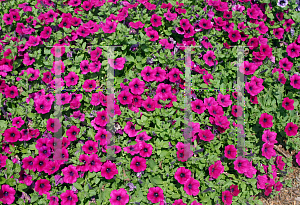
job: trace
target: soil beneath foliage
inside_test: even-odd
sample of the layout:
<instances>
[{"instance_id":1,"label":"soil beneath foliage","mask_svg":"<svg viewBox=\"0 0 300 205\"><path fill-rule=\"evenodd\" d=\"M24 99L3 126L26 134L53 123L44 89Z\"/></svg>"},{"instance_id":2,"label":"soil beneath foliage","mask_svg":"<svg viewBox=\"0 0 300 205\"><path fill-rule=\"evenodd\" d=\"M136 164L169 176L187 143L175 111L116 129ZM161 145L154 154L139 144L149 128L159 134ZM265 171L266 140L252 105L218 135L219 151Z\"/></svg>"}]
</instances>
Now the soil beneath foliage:
<instances>
[{"instance_id":1,"label":"soil beneath foliage","mask_svg":"<svg viewBox=\"0 0 300 205\"><path fill-rule=\"evenodd\" d=\"M269 196L265 196L263 191L262 193L258 195L259 199L263 202L264 205L300 205L300 168L296 162L295 161L294 157L297 153L287 151L280 147L279 152L276 150L277 155L279 153L285 152L283 153L288 156L293 156L293 161L291 169L293 169L293 171L289 174L283 177L284 181L289 180L291 180L291 183L292 187L288 187L286 186L282 188L279 194L275 196L270 194Z\"/></svg>"}]
</instances>

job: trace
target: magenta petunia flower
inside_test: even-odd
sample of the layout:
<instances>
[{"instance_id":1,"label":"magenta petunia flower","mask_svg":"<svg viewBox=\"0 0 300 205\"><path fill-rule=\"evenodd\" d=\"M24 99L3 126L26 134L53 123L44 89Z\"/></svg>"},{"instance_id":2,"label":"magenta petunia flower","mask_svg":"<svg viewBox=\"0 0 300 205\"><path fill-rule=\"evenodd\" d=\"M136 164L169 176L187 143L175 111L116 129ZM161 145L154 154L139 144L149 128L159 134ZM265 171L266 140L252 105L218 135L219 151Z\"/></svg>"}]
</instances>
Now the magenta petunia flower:
<instances>
[{"instance_id":1,"label":"magenta petunia flower","mask_svg":"<svg viewBox=\"0 0 300 205\"><path fill-rule=\"evenodd\" d=\"M85 38L86 37L91 33L89 32L91 32L89 28L87 28L82 25L76 30L76 34Z\"/></svg>"},{"instance_id":2,"label":"magenta petunia flower","mask_svg":"<svg viewBox=\"0 0 300 205\"><path fill-rule=\"evenodd\" d=\"M62 170L64 177L64 183L68 183L72 184L76 182L78 177L79 177L78 172L75 166L71 165L67 166L69 167L66 167L63 169Z\"/></svg>"},{"instance_id":3,"label":"magenta petunia flower","mask_svg":"<svg viewBox=\"0 0 300 205\"><path fill-rule=\"evenodd\" d=\"M81 60L80 67L82 71L82 75L83 73L84 75L88 73L89 71L90 73L89 62L88 60L83 60L82 62Z\"/></svg>"},{"instance_id":4,"label":"magenta petunia flower","mask_svg":"<svg viewBox=\"0 0 300 205\"><path fill-rule=\"evenodd\" d=\"M221 161L219 160L217 161L212 165L209 167L209 173L210 177L215 178L213 179L217 179L224 171L224 166L223 166Z\"/></svg>"},{"instance_id":5,"label":"magenta petunia flower","mask_svg":"<svg viewBox=\"0 0 300 205\"><path fill-rule=\"evenodd\" d=\"M261 23L260 21L257 28L255 29L260 32L259 33L263 34L267 33L269 29L268 30L268 25L267 27L263 21Z\"/></svg>"},{"instance_id":6,"label":"magenta petunia flower","mask_svg":"<svg viewBox=\"0 0 300 205\"><path fill-rule=\"evenodd\" d=\"M60 166L60 161L59 163L57 159L56 161L49 161L46 166L44 170L44 172L48 174L49 175L51 175L58 171Z\"/></svg>"},{"instance_id":7,"label":"magenta petunia flower","mask_svg":"<svg viewBox=\"0 0 300 205\"><path fill-rule=\"evenodd\" d=\"M158 109L158 105L157 101L156 101L152 99L148 96L147 99L142 102L142 106L149 112L150 111L154 111L157 107Z\"/></svg>"},{"instance_id":8,"label":"magenta petunia flower","mask_svg":"<svg viewBox=\"0 0 300 205\"><path fill-rule=\"evenodd\" d=\"M110 200L109 198L111 205L126 205L129 201L129 196L127 192L124 188L121 188L117 190L112 190L110 194L110 198L111 196Z\"/></svg>"},{"instance_id":9,"label":"magenta petunia flower","mask_svg":"<svg viewBox=\"0 0 300 205\"><path fill-rule=\"evenodd\" d=\"M15 86L13 86L9 87L8 84L5 88L5 92L4 93L6 96L6 98L15 98L19 95L18 92L18 88Z\"/></svg>"},{"instance_id":10,"label":"magenta petunia flower","mask_svg":"<svg viewBox=\"0 0 300 205\"><path fill-rule=\"evenodd\" d=\"M231 205L232 203L232 199L233 197L230 191L226 190L227 191L222 192L222 201L223 201L225 205Z\"/></svg>"},{"instance_id":11,"label":"magenta petunia flower","mask_svg":"<svg viewBox=\"0 0 300 205\"><path fill-rule=\"evenodd\" d=\"M249 61L244 61L244 63L239 67L239 71L244 74L246 75L250 75L254 74L254 73L257 69L258 67L253 63L249 63Z\"/></svg>"},{"instance_id":12,"label":"magenta petunia flower","mask_svg":"<svg viewBox=\"0 0 300 205\"><path fill-rule=\"evenodd\" d=\"M274 144L264 143L262 149L261 148L262 152L262 156L264 156L268 159L271 159L274 155L275 157L276 153L274 149L272 148L274 148Z\"/></svg>"},{"instance_id":13,"label":"magenta petunia flower","mask_svg":"<svg viewBox=\"0 0 300 205\"><path fill-rule=\"evenodd\" d=\"M238 196L238 195L240 192L240 190L239 190L237 185L231 185L229 189L229 190L233 196Z\"/></svg>"},{"instance_id":14,"label":"magenta petunia flower","mask_svg":"<svg viewBox=\"0 0 300 205\"><path fill-rule=\"evenodd\" d=\"M278 39L282 39L283 38L284 30L283 28L275 28L274 30L273 28L273 33L276 38Z\"/></svg>"},{"instance_id":15,"label":"magenta petunia flower","mask_svg":"<svg viewBox=\"0 0 300 205\"><path fill-rule=\"evenodd\" d=\"M295 156L297 164L300 166L300 150L296 156Z\"/></svg>"},{"instance_id":16,"label":"magenta petunia flower","mask_svg":"<svg viewBox=\"0 0 300 205\"><path fill-rule=\"evenodd\" d=\"M3 20L6 24L7 25L11 25L12 24L14 19L13 18L11 13L5 13L3 16Z\"/></svg>"},{"instance_id":17,"label":"magenta petunia flower","mask_svg":"<svg viewBox=\"0 0 300 205\"><path fill-rule=\"evenodd\" d=\"M298 45L294 42L289 45L287 47L286 51L291 58L299 57L300 55L300 46Z\"/></svg>"},{"instance_id":18,"label":"magenta petunia flower","mask_svg":"<svg viewBox=\"0 0 300 205\"><path fill-rule=\"evenodd\" d=\"M149 157L153 154L152 153L153 148L151 144L148 144L143 141L141 141L137 143L140 143L140 150L139 155L140 153L141 157Z\"/></svg>"},{"instance_id":19,"label":"magenta petunia flower","mask_svg":"<svg viewBox=\"0 0 300 205\"><path fill-rule=\"evenodd\" d=\"M116 28L118 24L118 22L115 22L114 20L114 22L106 20L105 24L102 26L102 29L104 33L114 33L116 30Z\"/></svg>"},{"instance_id":20,"label":"magenta petunia flower","mask_svg":"<svg viewBox=\"0 0 300 205\"><path fill-rule=\"evenodd\" d=\"M215 116L215 124L223 128L224 129L228 129L230 124L230 123L227 117L225 116Z\"/></svg>"},{"instance_id":21,"label":"magenta petunia flower","mask_svg":"<svg viewBox=\"0 0 300 205\"><path fill-rule=\"evenodd\" d=\"M121 57L118 58L114 60L112 59L108 59L108 61L109 65L115 69L120 70L122 70L124 67L125 62L125 58Z\"/></svg>"},{"instance_id":22,"label":"magenta petunia flower","mask_svg":"<svg viewBox=\"0 0 300 205\"><path fill-rule=\"evenodd\" d=\"M180 79L180 74L184 74L177 68L172 68L170 72L168 74L169 81L174 83L180 81L181 77Z\"/></svg>"},{"instance_id":23,"label":"magenta petunia flower","mask_svg":"<svg viewBox=\"0 0 300 205\"><path fill-rule=\"evenodd\" d=\"M262 136L262 141L266 143L274 144L278 143L277 142L276 138L277 134L276 132L272 132L268 129L266 130L264 130L264 134Z\"/></svg>"},{"instance_id":24,"label":"magenta petunia flower","mask_svg":"<svg viewBox=\"0 0 300 205\"><path fill-rule=\"evenodd\" d=\"M284 131L286 132L287 136L295 136L297 133L298 126L292 122L288 123L287 124Z\"/></svg>"},{"instance_id":25,"label":"magenta petunia flower","mask_svg":"<svg viewBox=\"0 0 300 205\"><path fill-rule=\"evenodd\" d=\"M197 134L198 136L201 140L209 142L213 140L214 138L214 134L210 131L212 130L206 129L208 130L199 130L199 133ZM194 136L192 140L193 142L194 140Z\"/></svg>"},{"instance_id":26,"label":"magenta petunia flower","mask_svg":"<svg viewBox=\"0 0 300 205\"><path fill-rule=\"evenodd\" d=\"M140 147L140 143L136 143L138 144L131 145L127 147L125 147L122 149L126 152L132 154L130 155L134 155L138 153L139 153L141 148Z\"/></svg>"},{"instance_id":27,"label":"magenta petunia flower","mask_svg":"<svg viewBox=\"0 0 300 205\"><path fill-rule=\"evenodd\" d=\"M39 193L39 195L47 194L51 189L50 181L46 179L40 179L36 181L35 186L35 191Z\"/></svg>"},{"instance_id":28,"label":"magenta petunia flower","mask_svg":"<svg viewBox=\"0 0 300 205\"><path fill-rule=\"evenodd\" d=\"M171 92L171 87L172 89L171 85L162 83L160 83L157 87L156 91L156 95L160 98L158 99L166 100L169 92L170 94Z\"/></svg>"},{"instance_id":29,"label":"magenta petunia flower","mask_svg":"<svg viewBox=\"0 0 300 205\"><path fill-rule=\"evenodd\" d=\"M35 171L36 169L34 165L34 158L31 157L33 156L28 156L30 157L25 157L22 161L22 167L25 169L31 170Z\"/></svg>"},{"instance_id":30,"label":"magenta petunia flower","mask_svg":"<svg viewBox=\"0 0 300 205\"><path fill-rule=\"evenodd\" d=\"M102 162L99 160L101 160L98 156L97 154L91 154L89 160L89 165L88 163L89 169L89 171L92 172L99 172L101 170Z\"/></svg>"},{"instance_id":31,"label":"magenta petunia flower","mask_svg":"<svg viewBox=\"0 0 300 205\"><path fill-rule=\"evenodd\" d=\"M140 172L145 170L147 166L146 163L146 159L145 159L141 157L135 156L132 160L130 166L131 169L135 172Z\"/></svg>"},{"instance_id":32,"label":"magenta petunia flower","mask_svg":"<svg viewBox=\"0 0 300 205\"><path fill-rule=\"evenodd\" d=\"M177 201L176 199L172 205L186 205L188 204L184 203L182 199L177 199Z\"/></svg>"},{"instance_id":33,"label":"magenta petunia flower","mask_svg":"<svg viewBox=\"0 0 300 205\"><path fill-rule=\"evenodd\" d=\"M9 158L7 156L0 154L0 168L7 166L6 165L6 160Z\"/></svg>"},{"instance_id":34,"label":"magenta petunia flower","mask_svg":"<svg viewBox=\"0 0 300 205\"><path fill-rule=\"evenodd\" d=\"M226 146L225 147L225 152L224 150L225 156L226 158L231 159L235 159L237 154L237 150L234 145L228 145Z\"/></svg>"},{"instance_id":35,"label":"magenta petunia flower","mask_svg":"<svg viewBox=\"0 0 300 205\"><path fill-rule=\"evenodd\" d=\"M247 44L247 47L248 45L251 50L252 50L258 47L259 46L259 42L258 38L254 37L252 38L251 38Z\"/></svg>"},{"instance_id":36,"label":"magenta petunia flower","mask_svg":"<svg viewBox=\"0 0 300 205\"><path fill-rule=\"evenodd\" d=\"M149 81L154 81L156 78L155 74L156 74L154 70L149 66L146 66L141 72L141 76L142 76L144 81L151 82Z\"/></svg>"},{"instance_id":37,"label":"magenta petunia flower","mask_svg":"<svg viewBox=\"0 0 300 205\"><path fill-rule=\"evenodd\" d=\"M130 121L129 120L126 124L126 126L124 128L125 133L128 134L129 137L135 137L140 130L136 130L135 127L135 125Z\"/></svg>"},{"instance_id":38,"label":"magenta petunia flower","mask_svg":"<svg viewBox=\"0 0 300 205\"><path fill-rule=\"evenodd\" d=\"M241 35L239 31L237 30L231 30L229 33L228 37L229 37L232 42L236 42L241 39Z\"/></svg>"},{"instance_id":39,"label":"magenta petunia flower","mask_svg":"<svg viewBox=\"0 0 300 205\"><path fill-rule=\"evenodd\" d=\"M130 92L126 91L121 91L121 92L118 96L118 100L119 100L121 104L125 105L127 104L131 104L132 102L133 96Z\"/></svg>"},{"instance_id":40,"label":"magenta petunia flower","mask_svg":"<svg viewBox=\"0 0 300 205\"><path fill-rule=\"evenodd\" d=\"M151 139L152 137L149 136L146 132L146 131L143 132L137 135L136 140L137 142L142 141L147 141Z\"/></svg>"},{"instance_id":41,"label":"magenta petunia flower","mask_svg":"<svg viewBox=\"0 0 300 205\"><path fill-rule=\"evenodd\" d=\"M283 186L281 182L279 181L274 185L274 189L277 191L280 191Z\"/></svg>"},{"instance_id":42,"label":"magenta petunia flower","mask_svg":"<svg viewBox=\"0 0 300 205\"><path fill-rule=\"evenodd\" d=\"M200 202L199 204L196 200L192 202L191 205L202 205Z\"/></svg>"},{"instance_id":43,"label":"magenta petunia flower","mask_svg":"<svg viewBox=\"0 0 300 205\"><path fill-rule=\"evenodd\" d=\"M240 106L234 105L232 106L232 110L231 114L235 117L241 117L243 113L243 108Z\"/></svg>"},{"instance_id":44,"label":"magenta petunia flower","mask_svg":"<svg viewBox=\"0 0 300 205\"><path fill-rule=\"evenodd\" d=\"M18 129L14 127L12 127L10 128L5 130L3 134L4 138L5 141L8 142L16 142L20 139L21 135Z\"/></svg>"},{"instance_id":45,"label":"magenta petunia flower","mask_svg":"<svg viewBox=\"0 0 300 205\"><path fill-rule=\"evenodd\" d=\"M106 179L112 179L117 173L118 175L118 171L116 165L113 163L108 161L104 163L101 168L101 176L105 178Z\"/></svg>"},{"instance_id":46,"label":"magenta petunia flower","mask_svg":"<svg viewBox=\"0 0 300 205\"><path fill-rule=\"evenodd\" d=\"M178 182L178 183L183 184L187 181L186 180L190 178L191 176L191 172L190 170L185 168L186 167L178 167L176 171L174 177Z\"/></svg>"},{"instance_id":47,"label":"magenta petunia flower","mask_svg":"<svg viewBox=\"0 0 300 205\"><path fill-rule=\"evenodd\" d=\"M212 28L213 26L210 20L202 19L201 19L199 23L199 26L202 28L207 30Z\"/></svg>"},{"instance_id":48,"label":"magenta petunia flower","mask_svg":"<svg viewBox=\"0 0 300 205\"><path fill-rule=\"evenodd\" d=\"M273 126L273 121L272 123L273 117L273 116L266 113L262 113L260 118L259 119L259 124L264 128L268 128Z\"/></svg>"},{"instance_id":49,"label":"magenta petunia flower","mask_svg":"<svg viewBox=\"0 0 300 205\"><path fill-rule=\"evenodd\" d=\"M152 26L157 27L161 26L162 24L161 19L163 18L155 14L153 14L150 20L152 24Z\"/></svg>"},{"instance_id":50,"label":"magenta petunia flower","mask_svg":"<svg viewBox=\"0 0 300 205\"><path fill-rule=\"evenodd\" d=\"M52 28L47 26L48 27L44 27L43 31L41 32L40 36L42 39L46 39L50 38L52 32Z\"/></svg>"},{"instance_id":51,"label":"magenta petunia flower","mask_svg":"<svg viewBox=\"0 0 300 205\"><path fill-rule=\"evenodd\" d=\"M96 86L96 82L95 80L91 80L87 79L87 81L86 79L83 85L82 84L83 89L87 92L93 92L91 91L95 90Z\"/></svg>"},{"instance_id":52,"label":"magenta petunia flower","mask_svg":"<svg viewBox=\"0 0 300 205\"><path fill-rule=\"evenodd\" d=\"M75 137L79 134L80 130L79 128L74 125L73 125L67 130L66 135L67 135L69 140L72 141L78 140L77 139L77 137Z\"/></svg>"},{"instance_id":53,"label":"magenta petunia flower","mask_svg":"<svg viewBox=\"0 0 300 205\"><path fill-rule=\"evenodd\" d=\"M45 160L47 159L43 156L39 156L41 155L37 156L38 157L34 158L33 164L34 168L35 169L39 172L45 171L44 170L47 164L48 160Z\"/></svg>"},{"instance_id":54,"label":"magenta petunia flower","mask_svg":"<svg viewBox=\"0 0 300 205\"><path fill-rule=\"evenodd\" d=\"M0 201L4 204L11 204L13 203L15 199L15 195L16 193L15 189L11 187L8 185L2 185L1 188L0 196Z\"/></svg>"},{"instance_id":55,"label":"magenta petunia flower","mask_svg":"<svg viewBox=\"0 0 300 205\"><path fill-rule=\"evenodd\" d=\"M30 57L28 53L25 53L24 55L23 64L28 66L33 64L35 62L35 58L31 57Z\"/></svg>"},{"instance_id":56,"label":"magenta petunia flower","mask_svg":"<svg viewBox=\"0 0 300 205\"><path fill-rule=\"evenodd\" d=\"M149 188L147 196L147 199L153 203L163 202L162 201L164 200L164 196L163 191L160 187L152 187L150 188Z\"/></svg>"},{"instance_id":57,"label":"magenta petunia flower","mask_svg":"<svg viewBox=\"0 0 300 205\"><path fill-rule=\"evenodd\" d=\"M189 179L188 178L184 184L184 188L183 188L185 192L189 195L193 195L194 196L198 195L199 191L200 192L199 188L200 184L199 181L191 177Z\"/></svg>"},{"instance_id":58,"label":"magenta petunia flower","mask_svg":"<svg viewBox=\"0 0 300 205\"><path fill-rule=\"evenodd\" d=\"M155 41L159 39L159 35L157 31L155 30L149 30L151 31L147 30L146 34L150 39L148 40L153 41Z\"/></svg>"},{"instance_id":59,"label":"magenta petunia flower","mask_svg":"<svg viewBox=\"0 0 300 205\"><path fill-rule=\"evenodd\" d=\"M79 161L83 163L81 165L77 165L76 168L79 172L80 171L84 172L89 171L89 166L90 160L88 155L83 154L79 156Z\"/></svg>"},{"instance_id":60,"label":"magenta petunia flower","mask_svg":"<svg viewBox=\"0 0 300 205\"><path fill-rule=\"evenodd\" d=\"M62 202L61 200L61 204L68 205L76 205L76 202L78 202L78 198L76 194L72 191L70 190L66 190L65 192L60 195Z\"/></svg>"},{"instance_id":61,"label":"magenta petunia flower","mask_svg":"<svg viewBox=\"0 0 300 205\"><path fill-rule=\"evenodd\" d=\"M294 75L290 77L290 84L293 88L298 89L300 89L300 76L296 74L294 74Z\"/></svg>"},{"instance_id":62,"label":"magenta petunia flower","mask_svg":"<svg viewBox=\"0 0 300 205\"><path fill-rule=\"evenodd\" d=\"M217 57L214 55L214 51L210 50L205 53L207 54L204 54L203 59L204 59L206 64L209 66L214 66L215 62L217 65L217 61L213 60Z\"/></svg>"},{"instance_id":63,"label":"magenta petunia flower","mask_svg":"<svg viewBox=\"0 0 300 205\"><path fill-rule=\"evenodd\" d=\"M217 99L217 101L219 104L220 105L223 107L229 107L232 103L232 101L230 99L230 95L228 94L224 95L220 93L219 92Z\"/></svg>"},{"instance_id":64,"label":"magenta petunia flower","mask_svg":"<svg viewBox=\"0 0 300 205\"><path fill-rule=\"evenodd\" d=\"M193 156L193 152L190 147L190 143L186 144L183 144L183 148L182 149L178 149L176 155L177 153L177 157L178 161L180 161L184 162L188 160L189 158Z\"/></svg>"},{"instance_id":65,"label":"magenta petunia flower","mask_svg":"<svg viewBox=\"0 0 300 205\"><path fill-rule=\"evenodd\" d=\"M91 56L91 60L93 61L97 61L100 56L102 53L102 49L98 47L94 50L93 51L92 50L90 54Z\"/></svg>"},{"instance_id":66,"label":"magenta petunia flower","mask_svg":"<svg viewBox=\"0 0 300 205\"><path fill-rule=\"evenodd\" d=\"M242 157L238 157L234 162L234 169L237 170L238 173L242 174L246 172L249 168L251 166L249 161L246 159L240 158Z\"/></svg>"},{"instance_id":67,"label":"magenta petunia flower","mask_svg":"<svg viewBox=\"0 0 300 205\"><path fill-rule=\"evenodd\" d=\"M202 100L198 99L196 100L191 102L191 109L195 112L199 114L201 114L206 110L206 106L204 104Z\"/></svg>"},{"instance_id":68,"label":"magenta petunia flower","mask_svg":"<svg viewBox=\"0 0 300 205\"><path fill-rule=\"evenodd\" d=\"M54 118L49 118L47 121L47 127L46 125L47 130L56 133L54 132L59 132L57 131L61 128L61 124L59 119L56 118L52 119Z\"/></svg>"},{"instance_id":69,"label":"magenta petunia flower","mask_svg":"<svg viewBox=\"0 0 300 205\"><path fill-rule=\"evenodd\" d=\"M129 88L130 88L132 93L136 95L141 95L144 91L145 85L144 81L139 80L138 78L134 78L129 84Z\"/></svg>"},{"instance_id":70,"label":"magenta petunia flower","mask_svg":"<svg viewBox=\"0 0 300 205\"><path fill-rule=\"evenodd\" d=\"M131 22L130 21L129 26L135 29L142 28L143 28L145 24L144 24L140 21L137 22L133 23L135 22Z\"/></svg>"},{"instance_id":71,"label":"magenta petunia flower","mask_svg":"<svg viewBox=\"0 0 300 205\"><path fill-rule=\"evenodd\" d=\"M90 140L86 141L85 143L82 147L82 149L86 154L90 154L97 153L98 150L97 149L98 143L94 141Z\"/></svg>"},{"instance_id":72,"label":"magenta petunia flower","mask_svg":"<svg viewBox=\"0 0 300 205\"><path fill-rule=\"evenodd\" d=\"M282 161L282 156L277 156L276 159L277 168L281 170L283 170L284 166L285 166L285 162Z\"/></svg>"},{"instance_id":73,"label":"magenta petunia flower","mask_svg":"<svg viewBox=\"0 0 300 205\"><path fill-rule=\"evenodd\" d=\"M169 9L165 14L164 12L164 16L168 21L172 21L176 20L177 16L177 13L171 13Z\"/></svg>"},{"instance_id":74,"label":"magenta petunia flower","mask_svg":"<svg viewBox=\"0 0 300 205\"><path fill-rule=\"evenodd\" d=\"M290 71L293 65L294 64L287 59L289 58L284 58L280 60L279 61L280 68L284 69L286 71Z\"/></svg>"},{"instance_id":75,"label":"magenta petunia flower","mask_svg":"<svg viewBox=\"0 0 300 205\"><path fill-rule=\"evenodd\" d=\"M51 82L52 80L52 75L50 71L46 71L48 72L43 73L43 76L42 81L46 83L47 84Z\"/></svg>"}]
</instances>

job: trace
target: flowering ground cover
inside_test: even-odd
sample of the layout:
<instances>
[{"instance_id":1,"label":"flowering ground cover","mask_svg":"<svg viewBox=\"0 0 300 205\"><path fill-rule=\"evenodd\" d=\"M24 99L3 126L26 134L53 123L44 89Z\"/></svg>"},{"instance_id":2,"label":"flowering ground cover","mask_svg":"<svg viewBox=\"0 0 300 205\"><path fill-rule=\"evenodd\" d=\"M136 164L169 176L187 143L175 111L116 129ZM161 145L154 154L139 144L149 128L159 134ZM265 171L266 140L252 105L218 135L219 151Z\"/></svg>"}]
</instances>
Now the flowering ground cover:
<instances>
[{"instance_id":1,"label":"flowering ground cover","mask_svg":"<svg viewBox=\"0 0 300 205\"><path fill-rule=\"evenodd\" d=\"M272 197L278 195L284 186L289 186L289 182L283 180L283 175L291 172L292 162L300 166L299 110L300 84L299 64L300 50L300 1L265 0L261 2L250 0L229 1L211 0L186 0L182 1L134 0L130 2L114 0L80 0L58 1L45 0L29 1L18 0L14 1L0 0L0 56L0 100L1 104L0 129L1 150L0 159L0 200L2 204L42 204L57 205L110 204L114 205L137 204L183 205L218 204L263 204L255 196L261 194ZM275 151L277 145L297 153L292 158Z\"/></svg>"}]
</instances>

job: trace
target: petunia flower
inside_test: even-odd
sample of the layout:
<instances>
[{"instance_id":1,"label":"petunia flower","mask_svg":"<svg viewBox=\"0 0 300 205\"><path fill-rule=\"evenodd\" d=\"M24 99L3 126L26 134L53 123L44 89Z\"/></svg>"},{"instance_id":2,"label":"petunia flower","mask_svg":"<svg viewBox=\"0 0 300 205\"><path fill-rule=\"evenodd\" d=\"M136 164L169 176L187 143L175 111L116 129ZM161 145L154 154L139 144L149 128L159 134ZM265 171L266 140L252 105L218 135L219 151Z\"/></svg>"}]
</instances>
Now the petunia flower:
<instances>
[{"instance_id":1,"label":"petunia flower","mask_svg":"<svg viewBox=\"0 0 300 205\"><path fill-rule=\"evenodd\" d=\"M287 136L295 136L297 133L298 126L292 122L288 123L287 124L284 131L286 132Z\"/></svg>"},{"instance_id":2,"label":"petunia flower","mask_svg":"<svg viewBox=\"0 0 300 205\"><path fill-rule=\"evenodd\" d=\"M146 159L136 156L132 159L132 160L130 164L130 168L135 172L140 172L145 170L147 166L146 163Z\"/></svg>"},{"instance_id":3,"label":"petunia flower","mask_svg":"<svg viewBox=\"0 0 300 205\"><path fill-rule=\"evenodd\" d=\"M277 134L276 132L272 132L268 129L266 130L264 130L264 134L262 136L262 141L266 143L274 144L278 143L277 142L276 138Z\"/></svg>"},{"instance_id":4,"label":"petunia flower","mask_svg":"<svg viewBox=\"0 0 300 205\"><path fill-rule=\"evenodd\" d=\"M110 198L111 196L110 200L109 198L111 205L126 205L129 201L129 196L127 192L124 188L121 188L117 190L112 190L110 194Z\"/></svg>"},{"instance_id":5,"label":"petunia flower","mask_svg":"<svg viewBox=\"0 0 300 205\"><path fill-rule=\"evenodd\" d=\"M294 106L293 103L294 105L294 100L287 97L283 99L282 106L284 108L287 110L294 110Z\"/></svg>"},{"instance_id":6,"label":"petunia flower","mask_svg":"<svg viewBox=\"0 0 300 205\"><path fill-rule=\"evenodd\" d=\"M224 171L224 166L223 166L221 161L219 160L217 161L212 165L209 167L209 173L210 177L215 178L213 179L217 179Z\"/></svg>"},{"instance_id":7,"label":"petunia flower","mask_svg":"<svg viewBox=\"0 0 300 205\"><path fill-rule=\"evenodd\" d=\"M268 159L271 159L274 155L275 157L276 153L274 149L272 148L274 148L274 144L264 143L262 149L261 148L262 152L262 156L264 156Z\"/></svg>"},{"instance_id":8,"label":"petunia flower","mask_svg":"<svg viewBox=\"0 0 300 205\"><path fill-rule=\"evenodd\" d=\"M104 163L101 168L101 176L105 178L106 179L112 179L117 173L118 175L118 170L115 164L111 162L108 161Z\"/></svg>"},{"instance_id":9,"label":"petunia flower","mask_svg":"<svg viewBox=\"0 0 300 205\"><path fill-rule=\"evenodd\" d=\"M199 181L191 177L189 179L188 178L184 184L184 188L183 189L188 195L192 195L194 196L199 195L197 194L201 191L199 189L200 183Z\"/></svg>"}]
</instances>

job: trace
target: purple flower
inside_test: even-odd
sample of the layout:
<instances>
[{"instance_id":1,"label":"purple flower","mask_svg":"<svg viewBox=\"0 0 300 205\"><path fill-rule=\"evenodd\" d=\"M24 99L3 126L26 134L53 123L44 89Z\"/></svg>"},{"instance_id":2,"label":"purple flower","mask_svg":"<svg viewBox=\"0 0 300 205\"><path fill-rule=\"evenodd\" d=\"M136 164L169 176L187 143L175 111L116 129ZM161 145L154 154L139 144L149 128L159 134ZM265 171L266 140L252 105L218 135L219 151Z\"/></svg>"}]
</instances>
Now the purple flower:
<instances>
[{"instance_id":1,"label":"purple flower","mask_svg":"<svg viewBox=\"0 0 300 205\"><path fill-rule=\"evenodd\" d=\"M63 184L63 177L59 175L55 175L55 186L57 186L59 184Z\"/></svg>"},{"instance_id":2,"label":"purple flower","mask_svg":"<svg viewBox=\"0 0 300 205\"><path fill-rule=\"evenodd\" d=\"M133 183L128 183L127 186L129 186L130 190L129 188L129 191L133 191L136 187L136 185L135 187Z\"/></svg>"}]
</instances>

